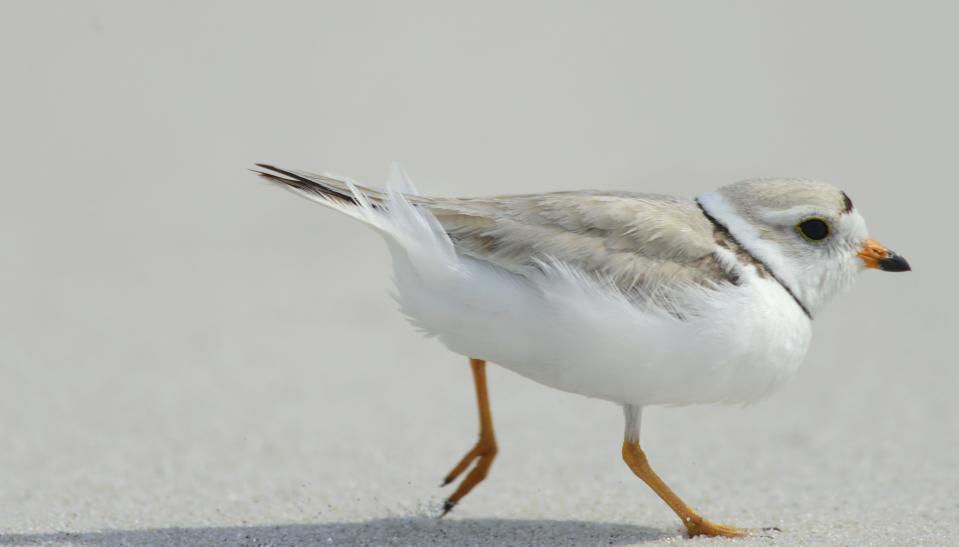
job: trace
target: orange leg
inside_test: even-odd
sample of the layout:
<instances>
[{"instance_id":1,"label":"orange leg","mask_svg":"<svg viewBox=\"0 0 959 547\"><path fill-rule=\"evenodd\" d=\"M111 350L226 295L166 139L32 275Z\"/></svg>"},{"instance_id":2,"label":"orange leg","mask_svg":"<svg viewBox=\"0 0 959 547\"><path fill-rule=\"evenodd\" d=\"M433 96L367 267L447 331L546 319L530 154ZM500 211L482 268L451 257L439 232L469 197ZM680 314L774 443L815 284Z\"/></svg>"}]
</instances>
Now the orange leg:
<instances>
[{"instance_id":1,"label":"orange leg","mask_svg":"<svg viewBox=\"0 0 959 547\"><path fill-rule=\"evenodd\" d=\"M685 526L690 537L703 536L741 537L748 534L746 530L714 523L704 518L682 501L662 480L653 470L649 464L645 454L641 448L638 440L625 439L623 444L622 451L623 459L636 476L643 480L679 517Z\"/></svg>"},{"instance_id":2,"label":"orange leg","mask_svg":"<svg viewBox=\"0 0 959 547\"><path fill-rule=\"evenodd\" d=\"M485 361L471 358L470 361L476 393L479 412L480 430L478 442L474 446L445 477L442 486L450 484L475 461L475 466L467 475L450 497L445 501L441 517L446 515L455 505L486 477L498 450L494 434L487 390Z\"/></svg>"},{"instance_id":3,"label":"orange leg","mask_svg":"<svg viewBox=\"0 0 959 547\"><path fill-rule=\"evenodd\" d=\"M649 464L647 458L640 445L639 435L642 411L641 407L630 405L626 405L624 409L626 421L625 436L622 448L622 456L625 462L635 475L641 479L677 514L685 526L690 537L705 536L740 537L748 534L747 530L713 523L704 518L682 501L653 470Z\"/></svg>"}]
</instances>

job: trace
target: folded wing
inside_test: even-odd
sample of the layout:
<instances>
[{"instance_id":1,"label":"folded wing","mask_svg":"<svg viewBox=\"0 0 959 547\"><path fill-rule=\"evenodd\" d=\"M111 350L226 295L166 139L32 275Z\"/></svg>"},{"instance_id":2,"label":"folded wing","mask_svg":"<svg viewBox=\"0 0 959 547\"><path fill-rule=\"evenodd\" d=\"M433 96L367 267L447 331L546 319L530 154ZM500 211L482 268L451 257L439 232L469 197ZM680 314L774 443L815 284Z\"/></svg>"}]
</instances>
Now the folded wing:
<instances>
[{"instance_id":1,"label":"folded wing","mask_svg":"<svg viewBox=\"0 0 959 547\"><path fill-rule=\"evenodd\" d=\"M649 293L681 284L710 285L736 281L715 255L716 243L713 226L692 200L649 194L621 192L582 191L480 198L434 198L412 195L405 196L414 206L428 208L451 238L457 252L519 275L528 276L538 271L544 261L558 261L585 273L599 276L612 282L625 293ZM373 207L382 207L387 198L383 192L352 184L339 177L278 169L267 165L258 165L265 170L257 172L271 181L283 184L308 197L356 217L350 210L359 204L353 190L360 191Z\"/></svg>"}]
</instances>

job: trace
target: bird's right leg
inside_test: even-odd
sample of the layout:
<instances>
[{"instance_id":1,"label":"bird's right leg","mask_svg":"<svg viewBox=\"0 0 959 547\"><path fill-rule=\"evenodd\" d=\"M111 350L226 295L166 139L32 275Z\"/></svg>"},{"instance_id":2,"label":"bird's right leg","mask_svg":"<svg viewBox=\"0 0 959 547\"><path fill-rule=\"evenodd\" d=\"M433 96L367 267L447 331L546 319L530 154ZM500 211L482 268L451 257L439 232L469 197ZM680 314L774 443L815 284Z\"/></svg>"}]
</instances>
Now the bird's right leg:
<instances>
[{"instance_id":1,"label":"bird's right leg","mask_svg":"<svg viewBox=\"0 0 959 547\"><path fill-rule=\"evenodd\" d=\"M451 483L475 461L476 465L467 475L450 497L445 501L441 517L445 515L465 496L479 483L486 477L498 450L494 434L487 389L485 366L486 361L471 358L470 362L477 399L480 426L479 439L472 449L466 454L446 476L441 486L445 486Z\"/></svg>"},{"instance_id":2,"label":"bird's right leg","mask_svg":"<svg viewBox=\"0 0 959 547\"><path fill-rule=\"evenodd\" d=\"M641 407L626 405L624 409L626 420L626 431L622 451L622 456L625 462L635 475L641 479L677 514L685 526L690 537L701 536L739 537L749 534L746 530L730 526L714 523L704 518L679 498L652 469L639 443L639 433L641 417Z\"/></svg>"}]
</instances>

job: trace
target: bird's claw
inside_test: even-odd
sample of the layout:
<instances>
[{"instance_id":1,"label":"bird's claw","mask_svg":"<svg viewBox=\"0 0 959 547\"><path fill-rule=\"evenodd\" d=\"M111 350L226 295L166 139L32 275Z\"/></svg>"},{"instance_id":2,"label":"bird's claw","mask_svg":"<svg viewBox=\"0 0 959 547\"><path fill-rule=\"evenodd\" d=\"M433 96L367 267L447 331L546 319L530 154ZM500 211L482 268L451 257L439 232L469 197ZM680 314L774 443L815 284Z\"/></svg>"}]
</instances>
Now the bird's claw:
<instances>
[{"instance_id":1,"label":"bird's claw","mask_svg":"<svg viewBox=\"0 0 959 547\"><path fill-rule=\"evenodd\" d=\"M441 519L445 516L455 507L456 503L448 499L444 501L442 513L439 515L438 519Z\"/></svg>"}]
</instances>

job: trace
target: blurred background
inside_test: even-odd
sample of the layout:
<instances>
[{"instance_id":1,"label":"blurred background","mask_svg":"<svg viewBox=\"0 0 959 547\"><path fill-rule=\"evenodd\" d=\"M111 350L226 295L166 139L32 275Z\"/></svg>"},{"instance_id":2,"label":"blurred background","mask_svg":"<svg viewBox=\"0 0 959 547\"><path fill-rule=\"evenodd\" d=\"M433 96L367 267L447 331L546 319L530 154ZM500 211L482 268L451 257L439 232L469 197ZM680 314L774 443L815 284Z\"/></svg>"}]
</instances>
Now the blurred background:
<instances>
[{"instance_id":1,"label":"blurred background","mask_svg":"<svg viewBox=\"0 0 959 547\"><path fill-rule=\"evenodd\" d=\"M237 2L5 1L0 8L0 364L0 543L81 542L126 543L285 543L625 543L678 539L680 523L620 461L621 413L611 404L553 391L493 366L489 382L501 452L489 478L442 524L434 520L444 495L438 482L476 439L474 400L467 361L415 333L393 309L388 256L378 236L350 220L267 185L245 170L255 162L345 174L368 184L381 185L391 160L400 160L424 194L483 195L594 188L692 195L748 177L783 176L823 179L843 187L866 217L874 237L910 259L912 274L864 273L857 286L818 318L807 364L784 391L757 406L649 409L643 438L652 463L685 499L712 519L745 526L780 526L780 543L946 543L959 509L959 421L954 230L959 119L958 4L950 2L754 2Z\"/></svg>"}]
</instances>

